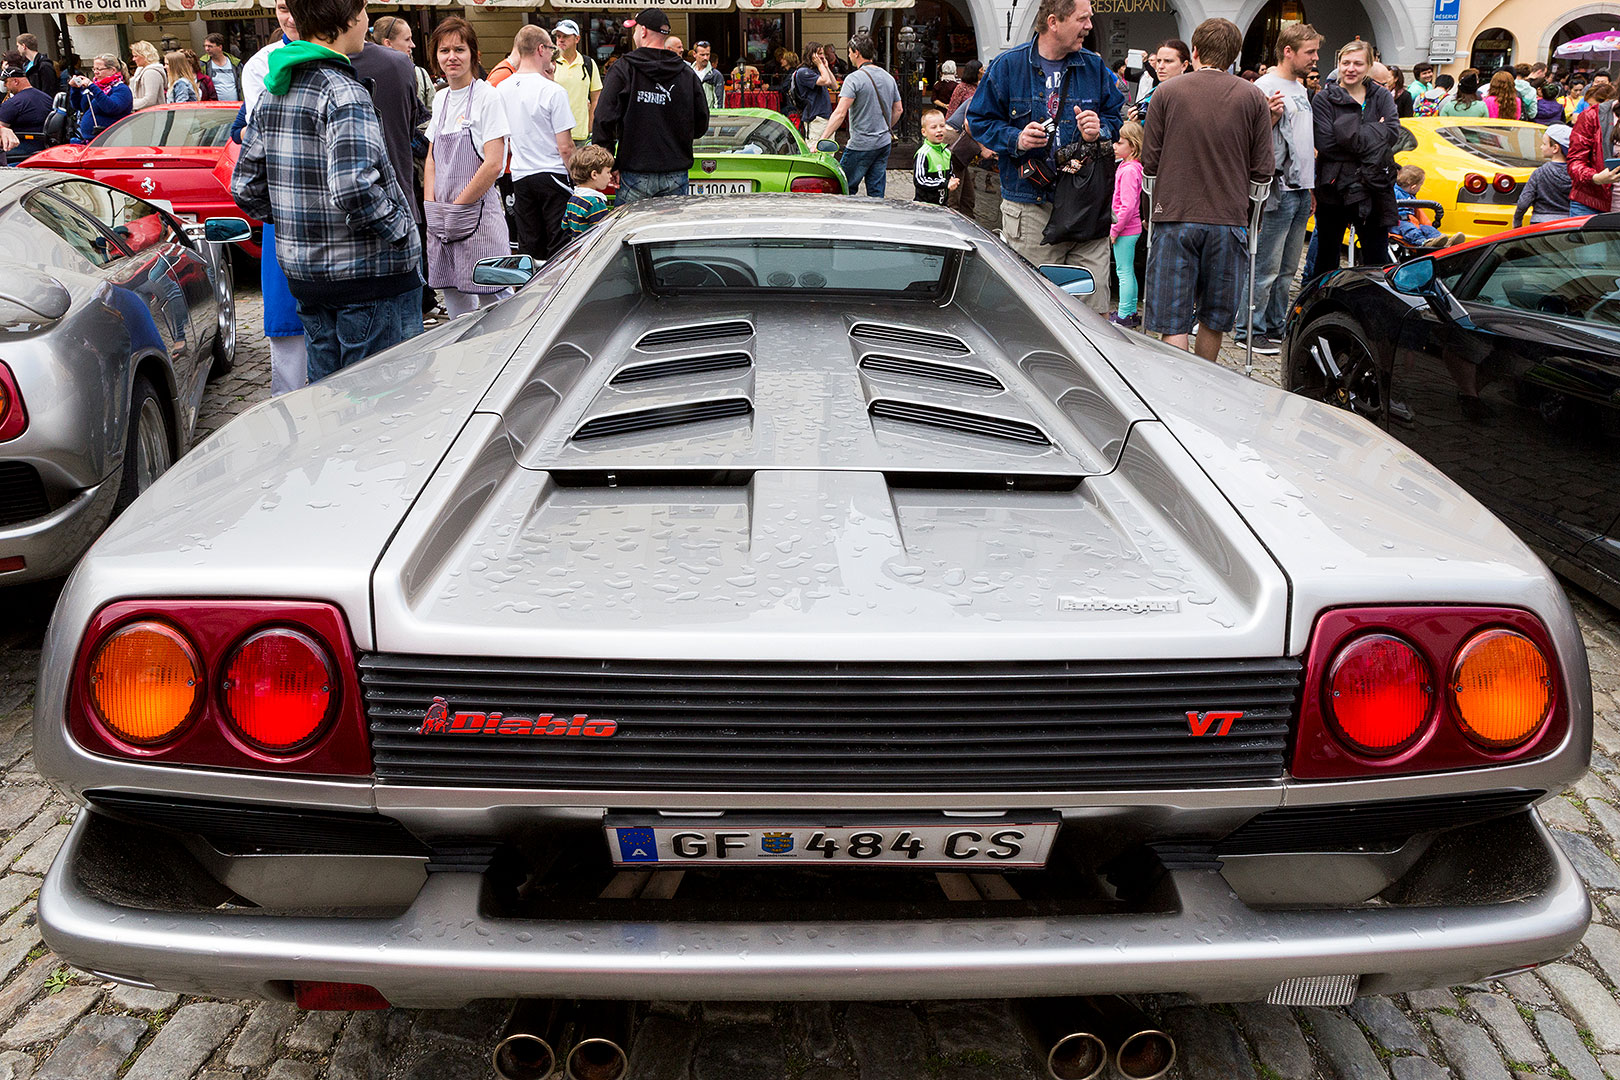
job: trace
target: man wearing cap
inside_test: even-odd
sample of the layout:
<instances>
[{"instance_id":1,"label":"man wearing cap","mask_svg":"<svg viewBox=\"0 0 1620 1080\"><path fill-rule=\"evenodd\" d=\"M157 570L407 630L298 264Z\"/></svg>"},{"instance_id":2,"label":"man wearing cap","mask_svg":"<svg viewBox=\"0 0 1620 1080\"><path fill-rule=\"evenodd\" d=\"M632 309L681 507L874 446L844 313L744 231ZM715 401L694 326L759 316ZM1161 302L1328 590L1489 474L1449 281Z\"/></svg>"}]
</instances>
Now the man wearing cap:
<instances>
[{"instance_id":1,"label":"man wearing cap","mask_svg":"<svg viewBox=\"0 0 1620 1080\"><path fill-rule=\"evenodd\" d=\"M7 96L0 104L0 152L7 154L18 147L20 140L16 132L35 133L42 131L46 119L53 110L52 98L31 84L23 57L18 53L7 53L0 63L0 76L3 80Z\"/></svg>"},{"instance_id":2,"label":"man wearing cap","mask_svg":"<svg viewBox=\"0 0 1620 1080\"><path fill-rule=\"evenodd\" d=\"M590 142L592 119L603 85L599 65L589 56L579 51L580 29L575 20L565 19L558 22L551 33L557 50L553 57L555 68L552 78L568 92L571 111L576 122L571 136L577 146Z\"/></svg>"},{"instance_id":3,"label":"man wearing cap","mask_svg":"<svg viewBox=\"0 0 1620 1080\"><path fill-rule=\"evenodd\" d=\"M593 122L592 142L614 152L620 181L616 202L621 205L656 196L688 194L693 142L708 130L709 112L699 77L682 58L665 47L671 25L661 9L647 8L627 23L635 47L607 72Z\"/></svg>"},{"instance_id":4,"label":"man wearing cap","mask_svg":"<svg viewBox=\"0 0 1620 1080\"><path fill-rule=\"evenodd\" d=\"M1515 228L1520 226L1527 211L1533 213L1534 221L1541 222L1572 216L1571 201L1572 180L1566 163L1572 128L1562 123L1548 126L1543 134L1539 152L1549 160L1537 168L1523 186L1517 201L1513 222Z\"/></svg>"}]
</instances>

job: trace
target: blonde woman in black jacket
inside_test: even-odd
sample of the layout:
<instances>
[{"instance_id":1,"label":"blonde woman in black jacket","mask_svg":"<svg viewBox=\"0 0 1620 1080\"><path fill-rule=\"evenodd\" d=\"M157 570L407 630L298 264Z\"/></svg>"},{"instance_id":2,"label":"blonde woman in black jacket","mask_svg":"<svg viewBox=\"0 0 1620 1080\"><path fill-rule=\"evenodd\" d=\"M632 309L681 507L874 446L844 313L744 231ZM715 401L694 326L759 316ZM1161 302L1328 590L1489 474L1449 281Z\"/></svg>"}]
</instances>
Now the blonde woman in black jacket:
<instances>
[{"instance_id":1,"label":"blonde woman in black jacket","mask_svg":"<svg viewBox=\"0 0 1620 1080\"><path fill-rule=\"evenodd\" d=\"M1338 55L1338 82L1328 84L1312 98L1317 169L1317 206L1318 254L1315 266L1317 277L1338 269L1342 256L1345 228L1354 225L1366 264L1381 265L1389 261L1387 233L1396 224L1393 148L1400 129L1395 102L1389 91L1369 77L1373 61L1371 45L1358 39L1341 48Z\"/></svg>"}]
</instances>

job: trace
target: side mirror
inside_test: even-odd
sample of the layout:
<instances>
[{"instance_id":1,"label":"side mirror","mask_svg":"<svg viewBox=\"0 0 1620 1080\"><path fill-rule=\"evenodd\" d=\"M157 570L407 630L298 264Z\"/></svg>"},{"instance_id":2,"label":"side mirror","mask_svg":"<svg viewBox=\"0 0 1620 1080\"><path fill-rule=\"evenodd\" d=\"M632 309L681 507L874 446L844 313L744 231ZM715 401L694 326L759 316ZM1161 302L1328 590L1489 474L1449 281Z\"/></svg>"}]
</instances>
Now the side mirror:
<instances>
[{"instance_id":1,"label":"side mirror","mask_svg":"<svg viewBox=\"0 0 1620 1080\"><path fill-rule=\"evenodd\" d=\"M1390 284L1396 291L1406 295L1424 295L1431 289L1436 279L1436 267L1433 257L1424 257L1402 263L1393 268L1389 273Z\"/></svg>"},{"instance_id":2,"label":"side mirror","mask_svg":"<svg viewBox=\"0 0 1620 1080\"><path fill-rule=\"evenodd\" d=\"M818 152L831 153L836 154L840 149L839 145L835 140L825 139L821 139L816 144L815 148Z\"/></svg>"},{"instance_id":3,"label":"side mirror","mask_svg":"<svg viewBox=\"0 0 1620 1080\"><path fill-rule=\"evenodd\" d=\"M1090 296L1095 290L1095 283L1091 272L1083 268L1056 264L1045 264L1038 268L1040 273L1069 296Z\"/></svg>"},{"instance_id":4,"label":"side mirror","mask_svg":"<svg viewBox=\"0 0 1620 1080\"><path fill-rule=\"evenodd\" d=\"M221 244L242 242L251 239L251 229L244 219L232 217L221 217L208 220L204 225L204 237L208 242Z\"/></svg>"},{"instance_id":5,"label":"side mirror","mask_svg":"<svg viewBox=\"0 0 1620 1080\"><path fill-rule=\"evenodd\" d=\"M473 282L481 285L502 286L521 286L527 284L535 275L536 267L531 255L522 254L481 259L474 265Z\"/></svg>"}]
</instances>

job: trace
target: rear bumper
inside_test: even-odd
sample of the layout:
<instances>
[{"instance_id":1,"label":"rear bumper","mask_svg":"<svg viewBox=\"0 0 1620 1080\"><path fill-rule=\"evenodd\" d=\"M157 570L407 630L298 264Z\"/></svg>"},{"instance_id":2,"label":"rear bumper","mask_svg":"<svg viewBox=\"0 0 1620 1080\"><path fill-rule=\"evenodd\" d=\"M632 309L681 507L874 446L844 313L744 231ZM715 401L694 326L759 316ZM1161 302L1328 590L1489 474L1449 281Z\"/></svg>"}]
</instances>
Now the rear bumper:
<instances>
[{"instance_id":1,"label":"rear bumper","mask_svg":"<svg viewBox=\"0 0 1620 1080\"><path fill-rule=\"evenodd\" d=\"M65 576L109 523L120 484L120 473L116 472L100 483L81 492L47 515L11 526L0 527L0 558L22 556L26 565L20 570L0 574L0 586Z\"/></svg>"},{"instance_id":2,"label":"rear bumper","mask_svg":"<svg viewBox=\"0 0 1620 1080\"><path fill-rule=\"evenodd\" d=\"M1466 903L1485 894L1469 869L1425 886L1429 902L1338 910L1262 910L1243 904L1216 869L1174 869L1163 882L1168 902L1152 915L772 923L680 923L502 919L486 915L487 882L476 872L433 872L406 912L390 918L327 918L215 910L182 913L112 903L88 885L102 868L85 865L86 837L99 815L82 813L40 891L38 910L45 942L66 961L109 977L198 995L285 998L292 979L370 984L399 1007L449 1007L476 999L524 996L713 999L914 999L1062 994L1182 992L1207 1001L1261 999L1285 979L1333 974L1359 975L1365 995L1457 984L1560 957L1578 942L1590 919L1586 889L1533 811L1506 820L1511 841L1494 852L1500 863L1527 867L1514 894Z\"/></svg>"}]
</instances>

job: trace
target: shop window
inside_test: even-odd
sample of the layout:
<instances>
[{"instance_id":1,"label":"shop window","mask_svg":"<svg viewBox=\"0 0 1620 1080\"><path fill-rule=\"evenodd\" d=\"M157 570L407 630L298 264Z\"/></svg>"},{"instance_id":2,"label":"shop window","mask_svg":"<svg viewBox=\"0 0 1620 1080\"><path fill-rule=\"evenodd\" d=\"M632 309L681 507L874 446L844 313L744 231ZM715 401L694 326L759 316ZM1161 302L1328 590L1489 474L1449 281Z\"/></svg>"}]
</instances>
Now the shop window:
<instances>
[{"instance_id":1,"label":"shop window","mask_svg":"<svg viewBox=\"0 0 1620 1080\"><path fill-rule=\"evenodd\" d=\"M1483 31L1475 37L1470 53L1469 65L1484 73L1490 73L1512 63L1514 51L1514 38L1510 32L1501 28L1491 28Z\"/></svg>"},{"instance_id":2,"label":"shop window","mask_svg":"<svg viewBox=\"0 0 1620 1080\"><path fill-rule=\"evenodd\" d=\"M621 55L632 50L631 30L624 27L622 17L607 17L597 16L589 19L587 31L591 55L604 70Z\"/></svg>"}]
</instances>

